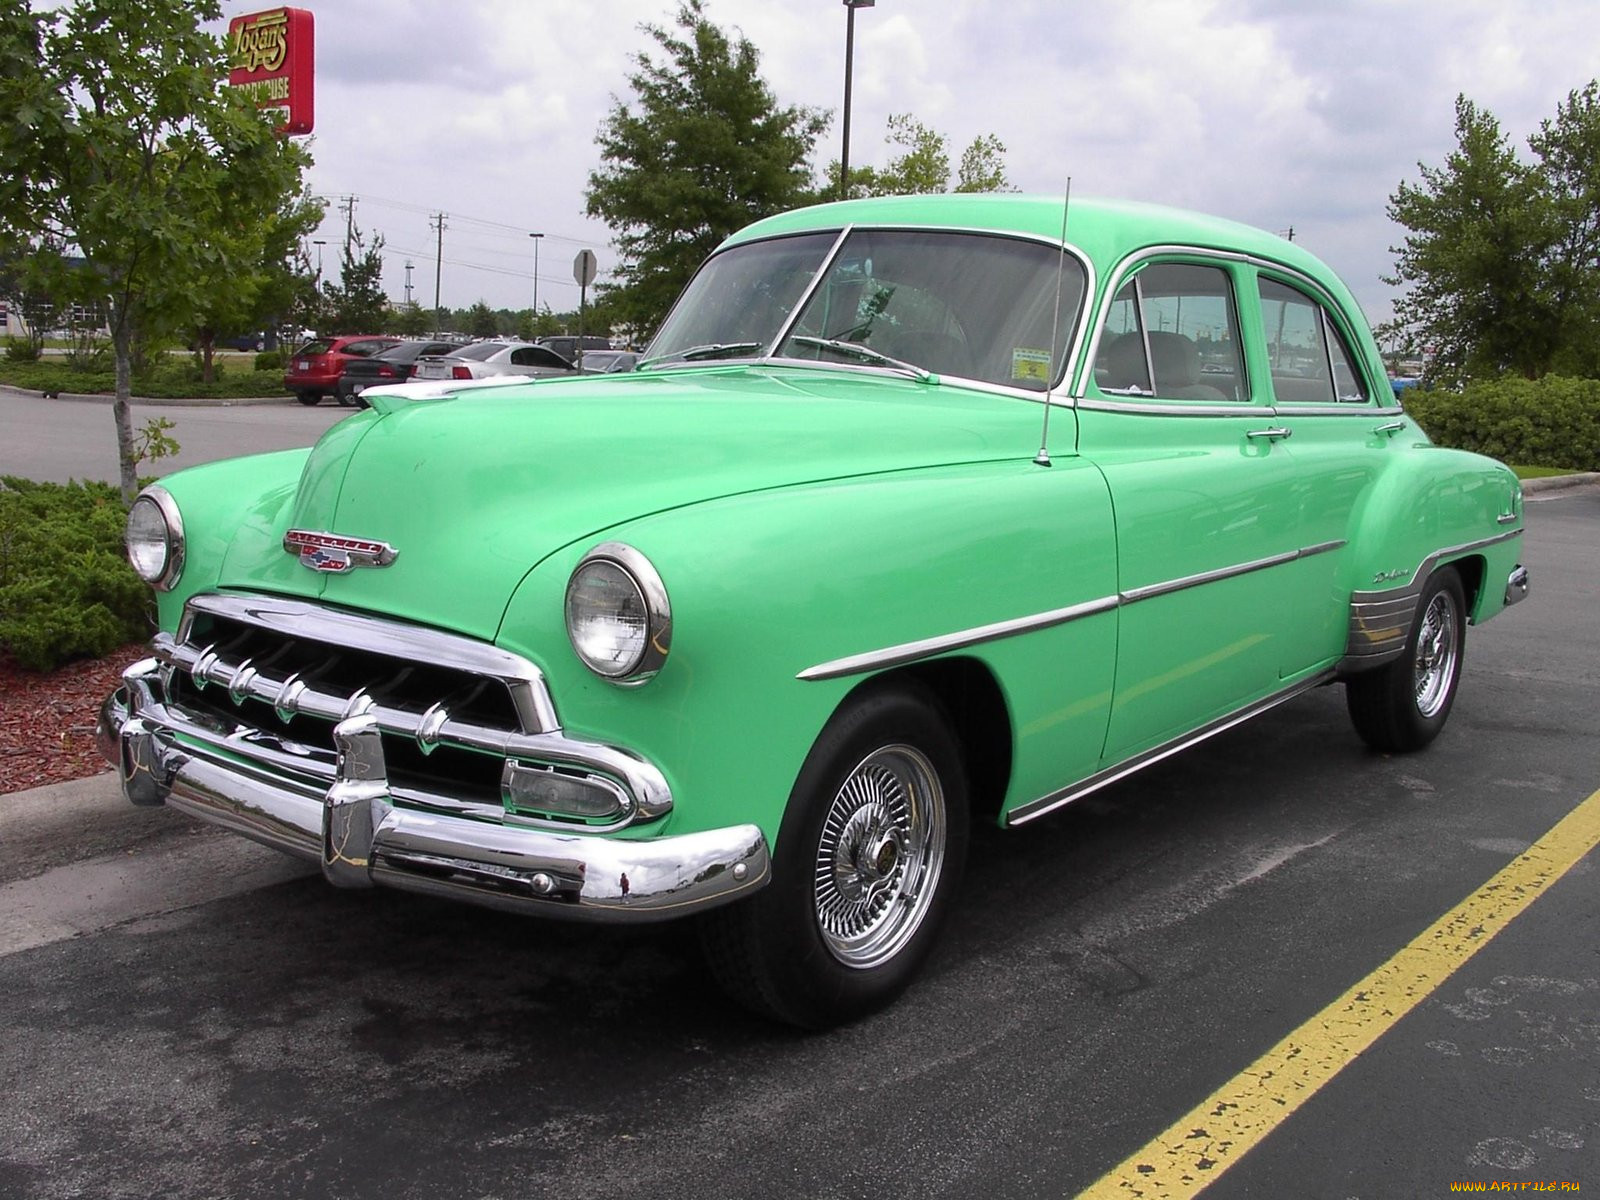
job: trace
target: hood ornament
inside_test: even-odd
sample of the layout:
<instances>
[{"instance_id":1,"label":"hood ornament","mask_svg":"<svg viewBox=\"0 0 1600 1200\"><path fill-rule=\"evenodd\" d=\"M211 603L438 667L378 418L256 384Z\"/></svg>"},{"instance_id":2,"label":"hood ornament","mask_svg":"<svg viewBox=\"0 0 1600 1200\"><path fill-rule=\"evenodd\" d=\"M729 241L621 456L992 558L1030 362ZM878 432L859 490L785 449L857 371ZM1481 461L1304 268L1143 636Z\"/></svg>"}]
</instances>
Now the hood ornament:
<instances>
[{"instance_id":1,"label":"hood ornament","mask_svg":"<svg viewBox=\"0 0 1600 1200\"><path fill-rule=\"evenodd\" d=\"M394 562L399 552L387 543L335 534L329 532L292 529L284 535L283 546L286 552L296 555L301 565L315 571L327 573L344 573L356 567L385 567Z\"/></svg>"}]
</instances>

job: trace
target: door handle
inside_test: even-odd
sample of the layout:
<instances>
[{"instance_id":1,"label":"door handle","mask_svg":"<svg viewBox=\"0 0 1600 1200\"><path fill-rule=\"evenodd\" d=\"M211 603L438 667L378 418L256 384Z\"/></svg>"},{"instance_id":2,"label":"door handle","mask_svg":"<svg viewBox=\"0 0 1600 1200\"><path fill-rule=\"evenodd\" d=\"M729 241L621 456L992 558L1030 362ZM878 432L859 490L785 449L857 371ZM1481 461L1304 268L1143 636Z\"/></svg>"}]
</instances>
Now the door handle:
<instances>
[{"instance_id":1,"label":"door handle","mask_svg":"<svg viewBox=\"0 0 1600 1200\"><path fill-rule=\"evenodd\" d=\"M1265 429L1248 431L1246 435L1248 439L1254 440L1259 439L1265 439L1274 441L1287 439L1292 436L1292 430L1285 427L1270 427Z\"/></svg>"},{"instance_id":2,"label":"door handle","mask_svg":"<svg viewBox=\"0 0 1600 1200\"><path fill-rule=\"evenodd\" d=\"M1373 430L1373 434L1383 434L1391 437L1396 433L1401 431L1407 427L1404 421L1395 421L1380 425Z\"/></svg>"}]
</instances>

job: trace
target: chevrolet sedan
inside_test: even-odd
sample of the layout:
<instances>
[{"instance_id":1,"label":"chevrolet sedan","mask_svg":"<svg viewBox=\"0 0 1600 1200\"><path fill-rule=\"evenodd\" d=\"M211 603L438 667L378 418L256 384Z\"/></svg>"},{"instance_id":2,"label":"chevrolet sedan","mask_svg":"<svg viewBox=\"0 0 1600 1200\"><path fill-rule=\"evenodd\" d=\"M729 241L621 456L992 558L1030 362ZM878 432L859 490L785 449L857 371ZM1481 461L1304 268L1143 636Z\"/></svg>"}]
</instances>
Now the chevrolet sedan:
<instances>
[{"instance_id":1,"label":"chevrolet sedan","mask_svg":"<svg viewBox=\"0 0 1600 1200\"><path fill-rule=\"evenodd\" d=\"M714 975L751 1009L799 1026L826 1027L883 1007L911 983L959 895L972 821L1019 828L1314 687L1343 687L1356 735L1381 752L1420 751L1444 730L1463 675L1468 630L1524 597L1522 491L1498 462L1433 445L1397 403L1360 310L1336 275L1297 244L1227 221L1137 204L1004 195L883 198L827 205L766 219L729 238L701 267L634 371L614 376L381 387L314 447L191 468L144 490L128 518L129 557L157 593L162 631L101 712L102 743L135 804L165 804L316 862L335 887L393 886L566 921L641 922L694 917Z\"/></svg>"}]
</instances>

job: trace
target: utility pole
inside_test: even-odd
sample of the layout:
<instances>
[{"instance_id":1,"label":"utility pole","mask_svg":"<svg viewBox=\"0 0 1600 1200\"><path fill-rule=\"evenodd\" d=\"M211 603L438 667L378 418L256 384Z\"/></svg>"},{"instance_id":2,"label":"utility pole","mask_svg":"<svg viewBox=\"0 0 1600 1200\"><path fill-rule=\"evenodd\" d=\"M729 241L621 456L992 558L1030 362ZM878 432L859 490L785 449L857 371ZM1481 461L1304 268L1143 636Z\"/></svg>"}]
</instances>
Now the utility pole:
<instances>
[{"instance_id":1,"label":"utility pole","mask_svg":"<svg viewBox=\"0 0 1600 1200\"><path fill-rule=\"evenodd\" d=\"M412 272L414 268L412 261L408 259L405 263L404 267L405 271L405 282L404 286L405 296L405 304L409 307L413 301L413 295Z\"/></svg>"},{"instance_id":2,"label":"utility pole","mask_svg":"<svg viewBox=\"0 0 1600 1200\"><path fill-rule=\"evenodd\" d=\"M431 219L437 234L435 296L435 337L438 337L442 329L441 321L442 313L440 309L442 260L442 235L445 228L446 214L440 212Z\"/></svg>"},{"instance_id":3,"label":"utility pole","mask_svg":"<svg viewBox=\"0 0 1600 1200\"><path fill-rule=\"evenodd\" d=\"M348 263L352 253L351 247L354 239L353 228L353 214L356 202L356 197L351 195L342 197L339 207L346 215L347 225L345 244L345 258Z\"/></svg>"}]
</instances>

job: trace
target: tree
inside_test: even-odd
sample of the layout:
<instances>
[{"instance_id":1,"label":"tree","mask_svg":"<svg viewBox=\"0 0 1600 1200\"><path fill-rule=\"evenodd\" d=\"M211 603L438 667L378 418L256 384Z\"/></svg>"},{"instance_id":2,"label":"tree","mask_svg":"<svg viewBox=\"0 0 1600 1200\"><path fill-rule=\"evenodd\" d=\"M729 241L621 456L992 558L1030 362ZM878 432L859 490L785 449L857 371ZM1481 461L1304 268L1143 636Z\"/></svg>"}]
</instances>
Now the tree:
<instances>
[{"instance_id":1,"label":"tree","mask_svg":"<svg viewBox=\"0 0 1600 1200\"><path fill-rule=\"evenodd\" d=\"M0 257L23 260L29 281L60 298L68 292L106 305L116 364L115 419L122 493L129 503L137 490L137 456L129 410L133 348L138 340L193 325L198 301L189 281L250 275L262 261L264 245L287 196L297 188L307 158L300 148L273 133L269 119L225 85L229 59L224 41L201 30L200 22L221 16L217 0L82 0L65 10L36 12L23 3L0 7L0 241Z\"/></svg>"},{"instance_id":2,"label":"tree","mask_svg":"<svg viewBox=\"0 0 1600 1200\"><path fill-rule=\"evenodd\" d=\"M341 275L338 284L329 281L322 283L324 327L318 331L325 334L353 334L372 333L382 328L388 309L388 299L381 284L383 236L376 235L371 246L367 246L360 229L352 225L341 256Z\"/></svg>"},{"instance_id":3,"label":"tree","mask_svg":"<svg viewBox=\"0 0 1600 1200\"><path fill-rule=\"evenodd\" d=\"M702 0L683 0L677 12L677 33L651 24L642 27L660 48L661 56L635 55L631 104L616 98L596 137L603 164L589 176L585 211L610 225L621 259L616 284L603 285L602 292L613 296L617 312L635 325L654 328L701 261L729 234L754 220L812 199L809 158L828 117L818 110L779 105L759 73L759 53L746 38L732 40L705 17Z\"/></svg>"},{"instance_id":4,"label":"tree","mask_svg":"<svg viewBox=\"0 0 1600 1200\"><path fill-rule=\"evenodd\" d=\"M1554 368L1568 374L1600 378L1600 82L1592 81L1583 88L1572 92L1558 108L1555 121L1546 120L1528 142L1537 158L1557 231L1550 262L1551 284L1563 325Z\"/></svg>"},{"instance_id":5,"label":"tree","mask_svg":"<svg viewBox=\"0 0 1600 1200\"><path fill-rule=\"evenodd\" d=\"M268 229L262 233L260 260L249 274L191 278L197 310L191 339L201 358L203 380L213 379L213 352L218 337L251 333L275 326L294 313L305 291L314 286L307 257L302 252L303 239L322 221L324 203L298 191L286 197Z\"/></svg>"},{"instance_id":6,"label":"tree","mask_svg":"<svg viewBox=\"0 0 1600 1200\"><path fill-rule=\"evenodd\" d=\"M890 114L884 143L903 148L884 167L854 166L850 172L849 198L904 194L1014 191L1007 178L1004 163L1005 146L995 134L979 135L963 152L954 188L950 186L951 163L947 136L925 126L908 114ZM827 168L825 194L839 195L840 161L834 159Z\"/></svg>"},{"instance_id":7,"label":"tree","mask_svg":"<svg viewBox=\"0 0 1600 1200\"><path fill-rule=\"evenodd\" d=\"M484 301L480 300L472 305L467 314L466 332L476 338L493 338L499 336L499 323L494 310Z\"/></svg>"},{"instance_id":8,"label":"tree","mask_svg":"<svg viewBox=\"0 0 1600 1200\"><path fill-rule=\"evenodd\" d=\"M1600 222L1595 203L1600 194L1600 95L1594 82L1569 96L1554 122L1547 121L1529 143L1536 161L1522 161L1494 116L1460 95L1456 103L1456 148L1441 168L1419 164L1421 184L1401 183L1389 202L1389 217L1410 232L1395 253L1395 270L1384 282L1407 289L1396 303L1396 326L1404 335L1434 347L1433 375L1449 379L1511 372L1534 379L1558 366L1594 370L1600 321Z\"/></svg>"}]
</instances>

